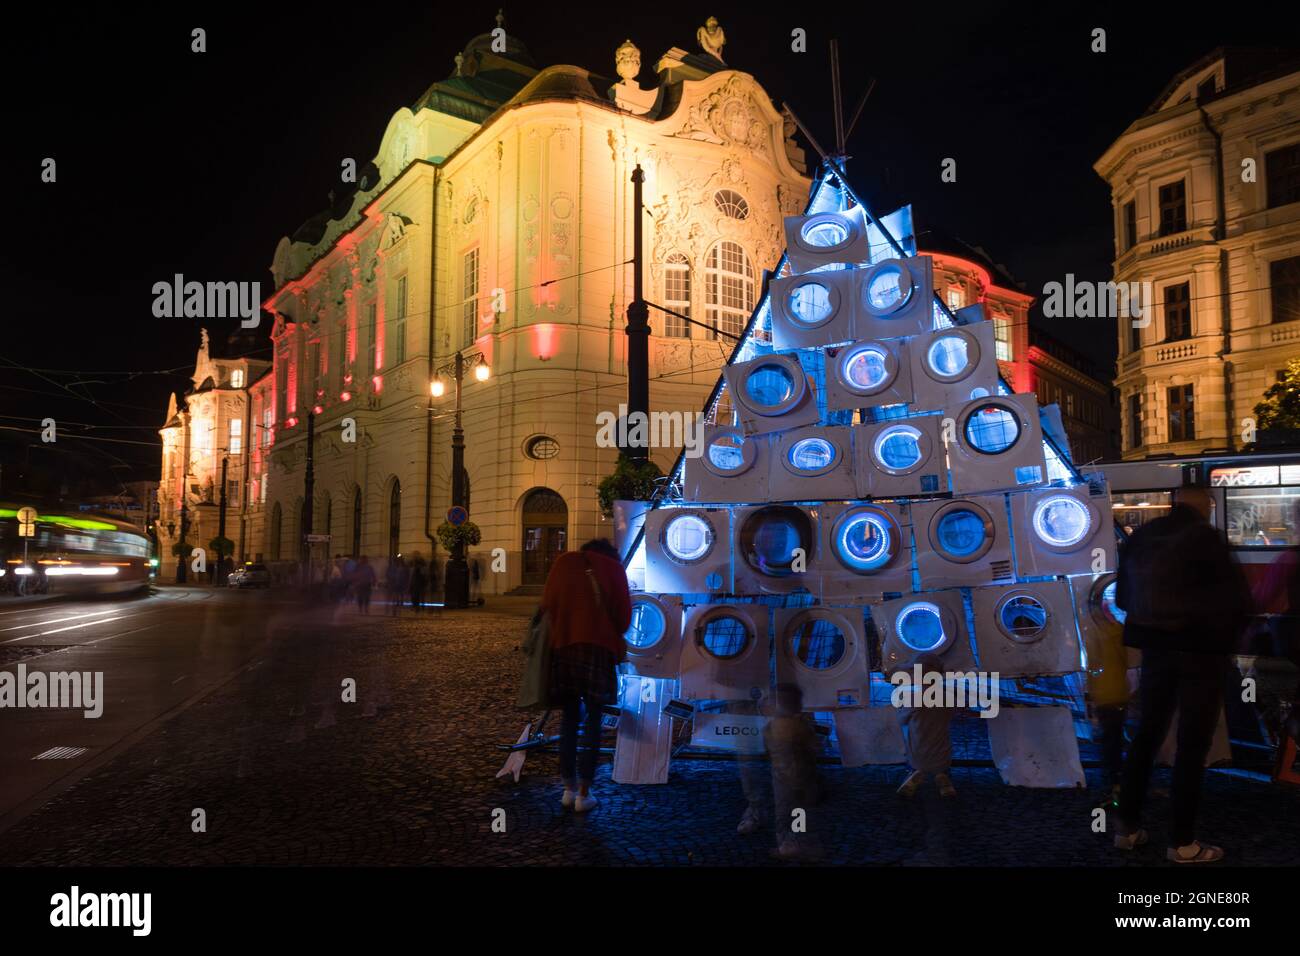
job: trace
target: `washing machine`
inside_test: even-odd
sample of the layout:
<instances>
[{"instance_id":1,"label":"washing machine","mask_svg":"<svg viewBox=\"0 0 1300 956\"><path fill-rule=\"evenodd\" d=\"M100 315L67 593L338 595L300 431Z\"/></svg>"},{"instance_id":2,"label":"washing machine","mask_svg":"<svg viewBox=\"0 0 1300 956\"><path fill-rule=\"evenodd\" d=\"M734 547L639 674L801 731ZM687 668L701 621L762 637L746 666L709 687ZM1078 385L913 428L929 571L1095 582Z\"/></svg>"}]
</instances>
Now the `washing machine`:
<instances>
[{"instance_id":1,"label":"washing machine","mask_svg":"<svg viewBox=\"0 0 1300 956\"><path fill-rule=\"evenodd\" d=\"M740 423L746 434L760 434L817 423L819 419L815 387L795 355L787 353L774 353L746 362L726 366L723 371L733 405L737 411Z\"/></svg>"},{"instance_id":2,"label":"washing machine","mask_svg":"<svg viewBox=\"0 0 1300 956\"><path fill-rule=\"evenodd\" d=\"M962 596L960 590L949 590L891 600L872 607L872 615L881 643L881 667L887 674L907 667L921 653L937 655L944 670L966 672L976 669Z\"/></svg>"},{"instance_id":3,"label":"washing machine","mask_svg":"<svg viewBox=\"0 0 1300 956\"><path fill-rule=\"evenodd\" d=\"M685 500L701 503L745 503L771 500L768 485L771 449L771 435L746 435L739 425L704 426L699 457L687 455L684 462L683 491Z\"/></svg>"},{"instance_id":4,"label":"washing machine","mask_svg":"<svg viewBox=\"0 0 1300 956\"><path fill-rule=\"evenodd\" d=\"M736 509L732 519L733 535L734 593L740 595L786 594L803 591L815 592L821 582L818 561L819 515L817 508L780 504L767 504Z\"/></svg>"},{"instance_id":5,"label":"washing machine","mask_svg":"<svg viewBox=\"0 0 1300 956\"><path fill-rule=\"evenodd\" d=\"M1099 673L1104 669L1112 671L1116 676L1106 678L1111 697L1118 700L1127 699L1127 688L1118 672L1141 665L1141 653L1138 649L1124 647L1121 643L1125 617L1125 612L1115 604L1116 573L1074 575L1067 578L1073 590L1080 635L1087 657L1089 671Z\"/></svg>"},{"instance_id":6,"label":"washing machine","mask_svg":"<svg viewBox=\"0 0 1300 956\"><path fill-rule=\"evenodd\" d=\"M733 588L731 512L726 509L691 507L665 507L650 511L646 517L644 529L647 592L664 594L696 594L729 593Z\"/></svg>"},{"instance_id":7,"label":"washing machine","mask_svg":"<svg viewBox=\"0 0 1300 956\"><path fill-rule=\"evenodd\" d=\"M994 328L991 322L986 321L968 325L945 328L917 335L909 341L908 353L911 363L911 376L914 395L912 406L913 411L936 411L997 393L999 372L996 360Z\"/></svg>"},{"instance_id":8,"label":"washing machine","mask_svg":"<svg viewBox=\"0 0 1300 956\"><path fill-rule=\"evenodd\" d=\"M831 410L854 409L913 403L914 397L908 342L903 338L875 340L862 340L825 350L826 364L825 388L827 408Z\"/></svg>"},{"instance_id":9,"label":"washing machine","mask_svg":"<svg viewBox=\"0 0 1300 956\"><path fill-rule=\"evenodd\" d=\"M902 259L887 259L865 269L858 269L850 273L856 284L855 339L869 339L916 335L931 330L934 324L934 304L932 262L931 257L918 255Z\"/></svg>"},{"instance_id":10,"label":"washing machine","mask_svg":"<svg viewBox=\"0 0 1300 956\"><path fill-rule=\"evenodd\" d=\"M763 501L800 501L843 500L857 497L853 470L853 429L849 426L805 426L782 431L770 436L773 443L769 476L769 495Z\"/></svg>"},{"instance_id":11,"label":"washing machine","mask_svg":"<svg viewBox=\"0 0 1300 956\"><path fill-rule=\"evenodd\" d=\"M1011 493L1012 530L1017 544L1017 573L1021 577L1067 574L1097 573L1116 570L1116 542L1109 492L1105 485L1083 482L1067 488L1051 488Z\"/></svg>"},{"instance_id":12,"label":"washing machine","mask_svg":"<svg viewBox=\"0 0 1300 956\"><path fill-rule=\"evenodd\" d=\"M912 590L912 558L910 508L905 504L882 501L871 503L824 504L820 510L821 545L818 564L821 572L820 594L823 601L864 604L882 601L886 594L906 594Z\"/></svg>"},{"instance_id":13,"label":"washing machine","mask_svg":"<svg viewBox=\"0 0 1300 956\"><path fill-rule=\"evenodd\" d=\"M628 662L637 676L677 679L680 667L683 606L680 597L672 595L657 595L645 593L635 593L631 595L632 607L631 625L624 635Z\"/></svg>"},{"instance_id":14,"label":"washing machine","mask_svg":"<svg viewBox=\"0 0 1300 956\"><path fill-rule=\"evenodd\" d=\"M804 216L786 217L784 223L787 253L793 273L802 274L838 264L859 264L870 262L870 249L865 216L860 206L841 212L827 212Z\"/></svg>"},{"instance_id":15,"label":"washing machine","mask_svg":"<svg viewBox=\"0 0 1300 956\"><path fill-rule=\"evenodd\" d=\"M802 690L804 711L863 706L869 699L870 667L870 650L866 639L863 607L816 606L802 609L778 609L775 613L776 677L778 683L793 683Z\"/></svg>"},{"instance_id":16,"label":"washing machine","mask_svg":"<svg viewBox=\"0 0 1300 956\"><path fill-rule=\"evenodd\" d=\"M975 640L981 671L997 673L1002 678L1058 675L1077 672L1082 668L1079 638L1069 585L1060 579L998 587L972 588L972 603L975 625Z\"/></svg>"},{"instance_id":17,"label":"washing machine","mask_svg":"<svg viewBox=\"0 0 1300 956\"><path fill-rule=\"evenodd\" d=\"M953 490L957 494L1021 488L1046 481L1047 471L1037 404L1032 393L981 398L964 404L952 418L954 437L948 448Z\"/></svg>"},{"instance_id":18,"label":"washing machine","mask_svg":"<svg viewBox=\"0 0 1300 956\"><path fill-rule=\"evenodd\" d=\"M803 349L820 349L832 344L850 341L853 337L854 287L851 270L817 272L777 279L771 282L771 315L773 347L778 350Z\"/></svg>"},{"instance_id":19,"label":"washing machine","mask_svg":"<svg viewBox=\"0 0 1300 956\"><path fill-rule=\"evenodd\" d=\"M893 419L872 425L855 427L854 442L856 484L859 498L882 498L930 496L949 491L949 480L942 434L942 419L938 416L918 416L904 419Z\"/></svg>"},{"instance_id":20,"label":"washing machine","mask_svg":"<svg viewBox=\"0 0 1300 956\"><path fill-rule=\"evenodd\" d=\"M688 608L685 616L681 654L681 693L684 700L756 700L767 694L770 686L770 651L769 610L767 606L754 604L707 604Z\"/></svg>"},{"instance_id":21,"label":"washing machine","mask_svg":"<svg viewBox=\"0 0 1300 956\"><path fill-rule=\"evenodd\" d=\"M916 560L921 589L977 586L1014 581L1013 555L1004 494L912 502L911 510L916 546Z\"/></svg>"}]
</instances>

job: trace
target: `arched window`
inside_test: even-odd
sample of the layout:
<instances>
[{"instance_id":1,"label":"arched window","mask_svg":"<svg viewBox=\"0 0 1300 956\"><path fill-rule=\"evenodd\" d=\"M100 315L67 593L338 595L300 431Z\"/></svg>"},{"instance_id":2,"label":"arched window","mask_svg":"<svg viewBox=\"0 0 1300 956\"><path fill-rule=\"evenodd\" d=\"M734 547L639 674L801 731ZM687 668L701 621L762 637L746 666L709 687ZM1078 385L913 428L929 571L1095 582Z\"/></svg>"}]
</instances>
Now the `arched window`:
<instances>
[{"instance_id":1,"label":"arched window","mask_svg":"<svg viewBox=\"0 0 1300 956\"><path fill-rule=\"evenodd\" d=\"M356 558L360 557L361 549L362 511L362 492L358 485L354 492L352 524L351 557Z\"/></svg>"},{"instance_id":2,"label":"arched window","mask_svg":"<svg viewBox=\"0 0 1300 956\"><path fill-rule=\"evenodd\" d=\"M754 270L743 248L737 243L724 240L714 245L708 252L705 271L706 287L706 321L711 328L708 337L717 340L719 331L735 336L740 334L754 304L755 282Z\"/></svg>"},{"instance_id":3,"label":"arched window","mask_svg":"<svg viewBox=\"0 0 1300 956\"><path fill-rule=\"evenodd\" d=\"M750 210L747 201L736 190L724 189L715 193L714 200L717 209L730 219L743 220L748 218Z\"/></svg>"},{"instance_id":4,"label":"arched window","mask_svg":"<svg viewBox=\"0 0 1300 956\"><path fill-rule=\"evenodd\" d=\"M272 510L269 528L270 538L268 550L272 560L277 560L281 559L282 521L282 512L280 503L276 502Z\"/></svg>"},{"instance_id":5,"label":"arched window","mask_svg":"<svg viewBox=\"0 0 1300 956\"><path fill-rule=\"evenodd\" d=\"M689 262L685 256L679 253L672 253L665 262L664 271L664 306L691 318L691 276ZM669 314L665 314L665 336L690 338L689 325L679 317Z\"/></svg>"},{"instance_id":6,"label":"arched window","mask_svg":"<svg viewBox=\"0 0 1300 956\"><path fill-rule=\"evenodd\" d=\"M389 528L388 557L395 557L399 552L401 509L401 492L400 481L394 480L390 495L389 510Z\"/></svg>"}]
</instances>

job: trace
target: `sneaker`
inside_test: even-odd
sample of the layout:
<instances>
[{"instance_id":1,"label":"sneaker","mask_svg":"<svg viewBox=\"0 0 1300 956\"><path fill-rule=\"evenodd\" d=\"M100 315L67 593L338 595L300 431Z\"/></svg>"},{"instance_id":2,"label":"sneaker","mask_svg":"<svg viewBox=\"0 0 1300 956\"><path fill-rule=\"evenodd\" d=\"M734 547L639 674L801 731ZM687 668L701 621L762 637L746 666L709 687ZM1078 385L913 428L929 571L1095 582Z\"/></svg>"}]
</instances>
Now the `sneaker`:
<instances>
[{"instance_id":1,"label":"sneaker","mask_svg":"<svg viewBox=\"0 0 1300 956\"><path fill-rule=\"evenodd\" d=\"M938 773L935 778L936 783L941 797L946 798L952 798L956 796L957 792L948 774L946 773Z\"/></svg>"},{"instance_id":2,"label":"sneaker","mask_svg":"<svg viewBox=\"0 0 1300 956\"><path fill-rule=\"evenodd\" d=\"M925 772L917 770L911 773L897 791L900 796L907 797L911 797L916 794L925 779Z\"/></svg>"},{"instance_id":3,"label":"sneaker","mask_svg":"<svg viewBox=\"0 0 1300 956\"><path fill-rule=\"evenodd\" d=\"M1194 841L1192 843L1178 847L1168 847L1166 855L1167 859L1176 863L1207 863L1219 861L1223 858L1224 852L1222 848Z\"/></svg>"},{"instance_id":4,"label":"sneaker","mask_svg":"<svg viewBox=\"0 0 1300 956\"><path fill-rule=\"evenodd\" d=\"M1148 842L1149 838L1147 831L1140 828L1132 832L1127 833L1123 832L1116 832L1114 839L1114 846L1118 849L1127 850L1131 850L1144 845Z\"/></svg>"},{"instance_id":5,"label":"sneaker","mask_svg":"<svg viewBox=\"0 0 1300 956\"><path fill-rule=\"evenodd\" d=\"M583 795L579 792L574 801L573 808L576 813L585 813L595 808L598 804L598 800L592 794Z\"/></svg>"},{"instance_id":6,"label":"sneaker","mask_svg":"<svg viewBox=\"0 0 1300 956\"><path fill-rule=\"evenodd\" d=\"M568 809L573 807L578 796L578 790L565 787L561 799L561 804L563 808Z\"/></svg>"},{"instance_id":7,"label":"sneaker","mask_svg":"<svg viewBox=\"0 0 1300 956\"><path fill-rule=\"evenodd\" d=\"M752 805L748 805L737 827L737 833L743 835L749 835L758 831L761 827L763 822L761 813Z\"/></svg>"}]
</instances>

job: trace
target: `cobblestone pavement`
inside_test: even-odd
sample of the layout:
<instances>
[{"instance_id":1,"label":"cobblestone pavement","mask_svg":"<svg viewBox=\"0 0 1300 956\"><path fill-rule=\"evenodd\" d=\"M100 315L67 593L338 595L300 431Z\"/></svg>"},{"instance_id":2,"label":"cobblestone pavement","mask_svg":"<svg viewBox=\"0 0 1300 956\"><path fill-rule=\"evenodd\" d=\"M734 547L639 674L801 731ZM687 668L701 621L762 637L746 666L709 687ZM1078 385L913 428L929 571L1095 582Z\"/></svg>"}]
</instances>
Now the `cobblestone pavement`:
<instances>
[{"instance_id":1,"label":"cobblestone pavement","mask_svg":"<svg viewBox=\"0 0 1300 956\"><path fill-rule=\"evenodd\" d=\"M676 760L667 786L614 786L605 761L597 776L600 807L585 818L561 811L554 755L529 755L520 783L493 777L505 758L496 745L516 739L526 717L511 706L522 659L517 647L527 623L515 610L476 609L397 619L298 609L267 603L265 651L250 668L0 836L0 864L455 864L460 865L573 864L783 865L769 858L773 835L735 833L744 802L735 765L725 761ZM957 800L941 802L932 791L906 803L893 793L904 774L902 767L826 768L826 798L813 819L829 863L899 865L1163 865L1163 842L1155 832L1151 847L1123 856L1088 827L1100 780L1089 770L1090 791L1044 791L1005 787L990 767L956 767ZM1300 863L1300 790L1213 772L1208 777L1202 814L1204 838L1226 845L1232 864L1272 865ZM357 680L359 702L331 706L345 677ZM1151 801L1152 821L1160 821L1169 801L1160 795ZM191 830L195 808L206 812L206 833ZM495 808L505 810L506 833L491 830ZM1157 772L1155 784L1167 787L1168 773Z\"/></svg>"}]
</instances>

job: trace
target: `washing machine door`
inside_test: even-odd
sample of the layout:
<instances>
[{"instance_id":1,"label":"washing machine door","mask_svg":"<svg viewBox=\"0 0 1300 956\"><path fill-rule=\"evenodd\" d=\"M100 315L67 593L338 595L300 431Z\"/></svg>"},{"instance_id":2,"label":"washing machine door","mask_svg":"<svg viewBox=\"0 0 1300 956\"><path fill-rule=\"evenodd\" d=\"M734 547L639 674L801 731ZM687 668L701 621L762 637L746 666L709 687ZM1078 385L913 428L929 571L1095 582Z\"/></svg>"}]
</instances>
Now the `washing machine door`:
<instances>
[{"instance_id":1,"label":"washing machine door","mask_svg":"<svg viewBox=\"0 0 1300 956\"><path fill-rule=\"evenodd\" d=\"M772 280L771 287L772 344L776 350L817 349L852 339L853 285L850 271L839 270L818 272Z\"/></svg>"},{"instance_id":2,"label":"washing machine door","mask_svg":"<svg viewBox=\"0 0 1300 956\"><path fill-rule=\"evenodd\" d=\"M945 670L966 672L974 669L975 665L961 592L950 590L889 600L873 607L871 612L881 641L882 668L887 673L908 668L919 654L936 655Z\"/></svg>"},{"instance_id":3,"label":"washing machine door","mask_svg":"<svg viewBox=\"0 0 1300 956\"><path fill-rule=\"evenodd\" d=\"M681 657L681 693L685 700L757 700L767 694L770 684L770 653L769 610L765 605L747 604L701 605L687 608Z\"/></svg>"},{"instance_id":4,"label":"washing machine door","mask_svg":"<svg viewBox=\"0 0 1300 956\"><path fill-rule=\"evenodd\" d=\"M1125 612L1115 604L1116 573L1095 574L1074 575L1068 578L1073 591L1078 623L1090 676L1092 692L1105 698L1105 703L1124 703L1128 698L1126 670L1141 665L1140 651L1122 645Z\"/></svg>"},{"instance_id":5,"label":"washing machine door","mask_svg":"<svg viewBox=\"0 0 1300 956\"><path fill-rule=\"evenodd\" d=\"M918 575L922 589L977 586L1014 580L1011 540L1007 521L1005 495L988 495L913 503L912 510L916 538Z\"/></svg>"},{"instance_id":6,"label":"washing machine door","mask_svg":"<svg viewBox=\"0 0 1300 956\"><path fill-rule=\"evenodd\" d=\"M631 625L624 635L628 662L635 674L644 677L676 679L680 670L681 634L683 610L680 597L638 593L632 595L632 616Z\"/></svg>"},{"instance_id":7,"label":"washing machine door","mask_svg":"<svg viewBox=\"0 0 1300 956\"><path fill-rule=\"evenodd\" d=\"M685 500L702 503L746 503L770 500L769 487L770 438L766 435L746 435L740 426L704 426L699 456L685 455L683 484Z\"/></svg>"},{"instance_id":8,"label":"washing machine door","mask_svg":"<svg viewBox=\"0 0 1300 956\"><path fill-rule=\"evenodd\" d=\"M894 419L868 426L854 428L855 474L859 497L872 498L924 497L947 492L949 487L948 473L939 416L919 416L914 418Z\"/></svg>"},{"instance_id":9,"label":"washing machine door","mask_svg":"<svg viewBox=\"0 0 1300 956\"><path fill-rule=\"evenodd\" d=\"M1082 667L1079 638L1069 586L1062 580L1010 585L1006 587L976 588L972 590L976 645L981 669L1004 677L1022 677L1056 675L1078 672Z\"/></svg>"},{"instance_id":10,"label":"washing machine door","mask_svg":"<svg viewBox=\"0 0 1300 956\"><path fill-rule=\"evenodd\" d=\"M1013 531L1019 546L1017 557L1019 577L1107 572L1116 569L1116 543L1109 491L1103 486L1094 486L1085 482L1068 488L1052 488L1013 493L1011 497Z\"/></svg>"},{"instance_id":11,"label":"washing machine door","mask_svg":"<svg viewBox=\"0 0 1300 956\"><path fill-rule=\"evenodd\" d=\"M858 341L826 350L826 400L828 409L835 410L868 408L913 403L914 397L907 339L895 339Z\"/></svg>"},{"instance_id":12,"label":"washing machine door","mask_svg":"<svg viewBox=\"0 0 1300 956\"><path fill-rule=\"evenodd\" d=\"M955 439L948 448L954 494L1022 488L1046 481L1047 471L1037 404L1032 393L976 399L962 406L954 418Z\"/></svg>"},{"instance_id":13,"label":"washing machine door","mask_svg":"<svg viewBox=\"0 0 1300 956\"><path fill-rule=\"evenodd\" d=\"M941 329L915 336L909 343L913 387L915 396L911 410L918 412L936 411L997 393L998 383L994 328L990 321Z\"/></svg>"},{"instance_id":14,"label":"washing machine door","mask_svg":"<svg viewBox=\"0 0 1300 956\"><path fill-rule=\"evenodd\" d=\"M886 594L906 594L912 590L912 557L909 509L907 505L883 502L868 504L827 504L820 510L822 538L819 566L821 570L821 595L823 601L865 604L883 600Z\"/></svg>"},{"instance_id":15,"label":"washing machine door","mask_svg":"<svg viewBox=\"0 0 1300 956\"><path fill-rule=\"evenodd\" d=\"M851 274L857 287L854 338L870 339L917 335L932 329L934 324L934 303L932 261L929 256L914 256L903 259L887 259L865 269L854 270Z\"/></svg>"},{"instance_id":16,"label":"washing machine door","mask_svg":"<svg viewBox=\"0 0 1300 956\"><path fill-rule=\"evenodd\" d=\"M815 388L795 355L777 353L725 367L723 373L745 434L760 434L816 423L819 419Z\"/></svg>"},{"instance_id":17,"label":"washing machine door","mask_svg":"<svg viewBox=\"0 0 1300 956\"><path fill-rule=\"evenodd\" d=\"M806 426L776 433L769 483L769 501L812 501L849 499L857 496L853 470L852 428L848 426Z\"/></svg>"},{"instance_id":18,"label":"washing machine door","mask_svg":"<svg viewBox=\"0 0 1300 956\"><path fill-rule=\"evenodd\" d=\"M738 509L734 516L735 593L757 595L790 593L816 590L820 580L818 564L818 514L816 509L789 505L772 504Z\"/></svg>"},{"instance_id":19,"label":"washing machine door","mask_svg":"<svg viewBox=\"0 0 1300 956\"><path fill-rule=\"evenodd\" d=\"M802 692L804 710L865 706L869 699L869 650L866 640L862 608L817 607L776 610L776 673L778 683L796 684Z\"/></svg>"},{"instance_id":20,"label":"washing machine door","mask_svg":"<svg viewBox=\"0 0 1300 956\"><path fill-rule=\"evenodd\" d=\"M647 513L644 534L646 561L646 590L651 593L668 594L708 594L729 592L733 587L730 511L723 509L665 507Z\"/></svg>"},{"instance_id":21,"label":"washing machine door","mask_svg":"<svg viewBox=\"0 0 1300 956\"><path fill-rule=\"evenodd\" d=\"M811 272L840 264L857 264L870 262L870 249L865 216L860 206L843 212L827 212L804 216L786 217L784 223L786 238L786 248L792 271L797 274Z\"/></svg>"}]
</instances>

